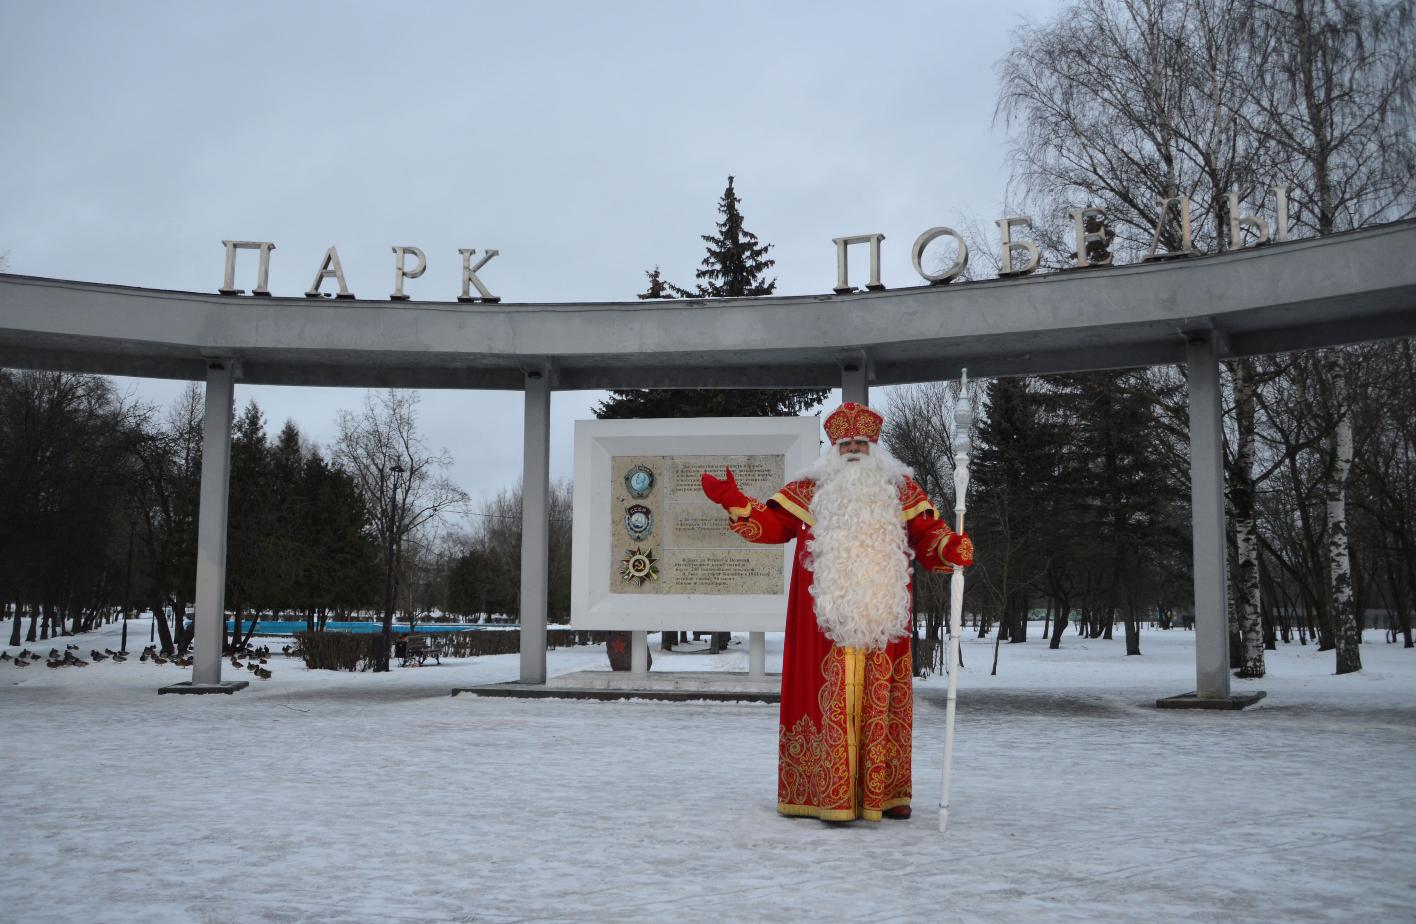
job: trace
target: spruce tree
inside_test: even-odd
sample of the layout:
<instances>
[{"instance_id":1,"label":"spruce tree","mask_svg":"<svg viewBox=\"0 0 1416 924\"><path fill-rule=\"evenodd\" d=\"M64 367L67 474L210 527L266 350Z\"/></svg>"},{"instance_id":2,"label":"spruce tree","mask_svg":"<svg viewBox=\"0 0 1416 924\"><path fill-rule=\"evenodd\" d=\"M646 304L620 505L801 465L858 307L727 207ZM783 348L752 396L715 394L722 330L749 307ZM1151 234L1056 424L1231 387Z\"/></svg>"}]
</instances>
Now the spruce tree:
<instances>
[{"instance_id":1,"label":"spruce tree","mask_svg":"<svg viewBox=\"0 0 1416 924\"><path fill-rule=\"evenodd\" d=\"M699 297L746 297L771 295L775 288L777 279L765 280L763 275L776 264L766 256L773 245L759 243L757 236L745 229L738 199L733 186L734 178L729 175L728 184L717 207L720 214L716 235L703 235L702 239L707 245L707 252L696 274Z\"/></svg>"},{"instance_id":2,"label":"spruce tree","mask_svg":"<svg viewBox=\"0 0 1416 924\"><path fill-rule=\"evenodd\" d=\"M311 567L303 576L306 590L303 595L310 627L322 629L332 609L337 614L346 613L379 598L382 573L380 550L371 533L365 501L353 476L328 462L318 451L311 451L306 459L301 484L304 523L301 530Z\"/></svg>"},{"instance_id":3,"label":"spruce tree","mask_svg":"<svg viewBox=\"0 0 1416 924\"><path fill-rule=\"evenodd\" d=\"M266 434L265 416L253 399L235 420L233 428L229 490L226 595L228 607L236 613L236 624L229 643L236 648L249 633L243 620L274 604L275 545L273 538L278 530L273 487L272 450Z\"/></svg>"},{"instance_id":4,"label":"spruce tree","mask_svg":"<svg viewBox=\"0 0 1416 924\"><path fill-rule=\"evenodd\" d=\"M1046 413L1046 399L1031 377L993 379L986 387L986 415L979 427L971 468L979 502L970 509L969 530L980 548L987 550L982 577L995 596L999 612L999 640L1025 642L1030 596L1040 590L1047 552L1065 543L1050 507L1058 487L1053 478L1060 443L1056 426Z\"/></svg>"},{"instance_id":5,"label":"spruce tree","mask_svg":"<svg viewBox=\"0 0 1416 924\"><path fill-rule=\"evenodd\" d=\"M639 299L751 297L769 295L775 290L776 280L765 275L776 263L767 256L773 245L761 243L756 235L745 228L732 175L717 206L720 217L714 234L702 235L707 251L696 274L696 291L689 291L662 278L659 267L648 273L649 287ZM637 389L612 391L610 397L595 407L596 416L602 419L673 418L731 416L796 416L823 402L830 390L758 389Z\"/></svg>"},{"instance_id":6,"label":"spruce tree","mask_svg":"<svg viewBox=\"0 0 1416 924\"><path fill-rule=\"evenodd\" d=\"M269 576L272 586L271 602L276 613L300 607L306 583L303 575L316 564L309 556L303 533L304 519L302 488L305 452L300 432L293 419L287 421L269 450L269 500L272 506L273 533L269 538L272 553L268 561L274 570Z\"/></svg>"},{"instance_id":7,"label":"spruce tree","mask_svg":"<svg viewBox=\"0 0 1416 924\"><path fill-rule=\"evenodd\" d=\"M1070 544L1070 569L1085 583L1085 604L1094 614L1087 628L1088 636L1110 638L1113 623L1118 616L1125 622L1127 654L1140 654L1139 625L1150 608L1160 600L1179 552L1187 547L1188 510L1184 509L1185 492L1166 448L1167 437L1156 412L1156 400L1144 371L1113 370L1048 377L1053 403L1059 418L1066 421L1068 446L1058 476L1058 483L1066 486L1058 514L1082 538Z\"/></svg>"}]
</instances>

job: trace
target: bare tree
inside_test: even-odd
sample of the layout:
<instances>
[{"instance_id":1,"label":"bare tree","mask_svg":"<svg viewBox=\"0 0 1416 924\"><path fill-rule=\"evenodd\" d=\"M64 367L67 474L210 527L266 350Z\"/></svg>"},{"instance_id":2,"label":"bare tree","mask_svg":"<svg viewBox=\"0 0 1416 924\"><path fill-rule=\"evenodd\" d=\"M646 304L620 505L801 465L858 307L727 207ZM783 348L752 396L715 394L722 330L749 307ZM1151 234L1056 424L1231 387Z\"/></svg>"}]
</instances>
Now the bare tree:
<instances>
[{"instance_id":1,"label":"bare tree","mask_svg":"<svg viewBox=\"0 0 1416 924\"><path fill-rule=\"evenodd\" d=\"M522 518L522 487L519 483L511 488L500 491L472 515L475 519L472 529L461 540L461 548L452 569L448 597L455 612L510 615L520 614L520 585ZM551 483L548 498L549 518L552 525L548 555L549 586L548 619L551 623L568 623L570 616L570 581L572 484L566 480Z\"/></svg>"},{"instance_id":2,"label":"bare tree","mask_svg":"<svg viewBox=\"0 0 1416 924\"><path fill-rule=\"evenodd\" d=\"M171 604L175 615L194 596L195 552L202 442L203 393L200 386L190 382L168 410L164 424L150 419L134 430L130 452L135 468L130 484L130 499L143 554L139 571L145 579L145 590L163 651L169 654L187 641L168 627L163 606Z\"/></svg>"},{"instance_id":3,"label":"bare tree","mask_svg":"<svg viewBox=\"0 0 1416 924\"><path fill-rule=\"evenodd\" d=\"M1053 265L1069 265L1071 234L1062 216L1079 205L1104 207L1123 258L1183 243L1179 228L1162 202L1184 195L1194 210L1192 248L1197 254L1252 243L1236 236L1235 206L1260 215L1271 185L1288 186L1292 222L1322 234L1413 215L1416 136L1412 131L1413 0L1098 0L1069 5L1055 20L1018 29L1013 52L1001 66L1000 117L1017 132L1013 145L1014 183L1032 213L1043 217L1036 238ZM1236 549L1236 613L1243 653L1237 664L1245 677L1263 675L1261 564L1263 543L1287 535L1307 550L1320 534L1328 586L1320 603L1314 602L1326 645L1340 635L1354 647L1339 653L1340 671L1357 665L1355 607L1345 519L1346 480L1350 474L1352 402L1347 395L1354 372L1340 354L1290 369L1278 363L1237 362L1232 369L1234 415L1226 429L1234 445L1226 458L1230 514ZM1268 380L1298 374L1306 411L1325 416L1313 427L1287 420L1277 464L1255 464L1257 409L1288 410L1279 401L1256 399ZM1267 474L1279 471L1294 489L1315 469L1325 477L1322 509L1306 506L1264 538L1255 521L1259 484ZM1298 453L1317 453L1317 467L1300 463ZM1279 562L1295 575L1296 562Z\"/></svg>"},{"instance_id":4,"label":"bare tree","mask_svg":"<svg viewBox=\"0 0 1416 924\"><path fill-rule=\"evenodd\" d=\"M1282 153L1278 165L1288 183L1308 194L1297 198L1292 218L1320 235L1416 215L1416 138L1413 105L1416 101L1416 43L1412 43L1413 7L1411 0L1290 0L1257 5L1256 33L1267 65L1257 72L1250 127ZM1338 674L1360 670L1360 630L1353 602L1346 495L1353 450L1353 403L1349 397L1350 365L1345 350L1328 350L1313 368L1315 385L1324 400L1313 403L1327 437L1316 446L1322 457L1327 524L1330 604Z\"/></svg>"},{"instance_id":5,"label":"bare tree","mask_svg":"<svg viewBox=\"0 0 1416 924\"><path fill-rule=\"evenodd\" d=\"M1251 200L1271 159L1272 143L1249 128L1255 113L1248 90L1258 52L1252 40L1252 0L1103 0L1069 5L1055 21L1018 29L1012 54L1000 66L1002 81L998 112L1007 125L1019 131L1012 144L1013 186L1028 204L1018 211L1040 215L1037 242L1054 266L1072 266L1071 230L1062 219L1078 206L1104 207L1121 258L1136 259L1146 253L1216 251L1222 246L1233 193L1242 201ZM1242 538L1253 533L1251 504L1242 504L1234 509L1242 573L1256 573L1256 547ZM1246 662L1261 677L1263 670L1262 633L1245 633ZM1254 486L1237 460L1228 472L1244 498L1252 497ZM1194 215L1188 242L1173 197L1185 197ZM1252 418L1241 418L1240 443L1252 443ZM1259 611L1252 595L1243 616ZM1183 411L1184 391L1173 393Z\"/></svg>"},{"instance_id":6,"label":"bare tree","mask_svg":"<svg viewBox=\"0 0 1416 924\"><path fill-rule=\"evenodd\" d=\"M397 575L404 542L411 535L466 503L467 494L442 474L452 463L447 451L431 452L417 431L416 414L418 399L416 393L398 390L368 393L361 412L341 412L338 418L338 435L334 452L335 462L357 482L384 558L383 625L384 645L379 670L388 670Z\"/></svg>"},{"instance_id":7,"label":"bare tree","mask_svg":"<svg viewBox=\"0 0 1416 924\"><path fill-rule=\"evenodd\" d=\"M1256 34L1265 66L1252 73L1254 104L1247 117L1250 129L1273 144L1280 155L1275 165L1288 185L1307 194L1295 197L1291 220L1321 235L1416 214L1411 184L1416 171L1416 136L1412 135L1413 94L1416 90L1416 45L1413 41L1413 2L1407 0L1276 0L1254 4Z\"/></svg>"},{"instance_id":8,"label":"bare tree","mask_svg":"<svg viewBox=\"0 0 1416 924\"><path fill-rule=\"evenodd\" d=\"M1023 25L1015 34L1013 51L1000 66L1002 83L998 112L1007 127L1018 130L1011 145L1014 190L1041 221L1040 241L1059 263L1071 244L1068 210L1082 206L1104 207L1121 256L1136 260L1158 242L1171 251L1180 250L1184 239L1167 199L1185 195L1197 215L1213 219L1193 225L1193 248L1200 252L1217 250L1229 192L1248 197L1258 185L1258 171L1267 162L1266 143L1240 118L1248 103L1246 80L1253 62L1248 42L1249 3L1244 0L1108 0L1071 5L1051 23Z\"/></svg>"},{"instance_id":9,"label":"bare tree","mask_svg":"<svg viewBox=\"0 0 1416 924\"><path fill-rule=\"evenodd\" d=\"M1256 376L1253 361L1245 357L1234 364L1233 374L1235 451L1227 466L1230 476L1229 502L1235 537L1236 576L1237 593L1231 601L1235 612L1242 654L1238 676L1259 679L1266 674L1259 574L1259 547L1255 521L1255 495L1258 487L1255 472L1256 444Z\"/></svg>"},{"instance_id":10,"label":"bare tree","mask_svg":"<svg viewBox=\"0 0 1416 924\"><path fill-rule=\"evenodd\" d=\"M29 641L86 631L104 616L123 584L124 566L120 565L130 532L125 500L132 467L127 451L131 435L150 411L118 394L109 380L96 376L53 372L0 370L0 483L6 486L0 494L0 594L15 606L10 638L17 644L21 614L29 604Z\"/></svg>"},{"instance_id":11,"label":"bare tree","mask_svg":"<svg viewBox=\"0 0 1416 924\"><path fill-rule=\"evenodd\" d=\"M953 441L955 426L954 410L960 398L958 382L934 382L894 388L883 403L886 425L882 440L891 453L911 467L917 482L939 508L940 516L953 523L954 464ZM945 627L948 623L949 587L947 576L927 572L917 566L914 570L914 633L917 640L924 640L913 668L917 676L927 676L931 670L941 669ZM979 596L978 581L968 584L966 606L976 605ZM976 388L973 393L973 421L981 418L982 392ZM979 633L986 631L986 620L980 614ZM996 553L990 553L990 561L997 559Z\"/></svg>"},{"instance_id":12,"label":"bare tree","mask_svg":"<svg viewBox=\"0 0 1416 924\"><path fill-rule=\"evenodd\" d=\"M410 631L414 630L419 619L432 616L437 610L445 611L447 577L456 553L450 536L439 524L434 525L407 536L403 544L398 583L403 611L408 620Z\"/></svg>"}]
</instances>

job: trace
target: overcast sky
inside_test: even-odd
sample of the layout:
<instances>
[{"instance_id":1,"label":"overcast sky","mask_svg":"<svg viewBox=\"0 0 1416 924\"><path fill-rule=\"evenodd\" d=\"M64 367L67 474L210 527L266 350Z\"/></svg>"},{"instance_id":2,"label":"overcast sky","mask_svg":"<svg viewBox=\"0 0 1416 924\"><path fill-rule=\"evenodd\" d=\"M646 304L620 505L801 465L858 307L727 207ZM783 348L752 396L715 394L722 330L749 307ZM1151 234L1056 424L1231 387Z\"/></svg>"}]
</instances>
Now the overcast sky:
<instances>
[{"instance_id":1,"label":"overcast sky","mask_svg":"<svg viewBox=\"0 0 1416 924\"><path fill-rule=\"evenodd\" d=\"M459 291L460 247L501 250L480 276L505 302L624 300L645 289L644 271L658 265L668 279L691 286L727 175L735 175L747 228L774 245L779 294L826 292L835 283L833 236L885 233L884 283L916 285L908 247L925 228L999 218L1007 181L1004 131L993 126L997 64L1019 22L1053 16L1055 2L630 2L574 3L37 2L0 0L0 247L10 273L209 292L222 284L223 239L275 241L270 290L293 297L308 288L327 247L337 245L350 287L359 297L386 298L392 288L393 245L415 245L427 252L428 272L406 288L415 299L453 299ZM513 484L520 475L520 393L424 391L420 419L427 441L454 454L453 477L479 500ZM360 406L363 390L237 385L237 406L256 399L276 432L287 417L321 445L332 439L337 410ZM602 393L558 392L553 399L552 475L570 477L572 421L586 417ZM167 404L182 383L119 378L145 399Z\"/></svg>"}]
</instances>

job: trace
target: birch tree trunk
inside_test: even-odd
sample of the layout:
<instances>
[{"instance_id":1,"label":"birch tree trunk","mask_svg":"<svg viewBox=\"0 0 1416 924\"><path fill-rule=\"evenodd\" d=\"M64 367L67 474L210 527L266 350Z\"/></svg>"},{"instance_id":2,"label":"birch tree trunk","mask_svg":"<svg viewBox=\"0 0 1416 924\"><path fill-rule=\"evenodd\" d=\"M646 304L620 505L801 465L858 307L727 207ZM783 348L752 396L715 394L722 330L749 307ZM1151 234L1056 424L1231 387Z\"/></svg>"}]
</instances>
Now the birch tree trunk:
<instances>
[{"instance_id":1,"label":"birch tree trunk","mask_svg":"<svg viewBox=\"0 0 1416 924\"><path fill-rule=\"evenodd\" d=\"M1225 607L1227 634L1228 639L1227 643L1229 668L1236 671L1242 668L1243 640L1238 614L1238 593L1234 575L1236 570L1231 562L1226 564L1227 579L1231 584L1226 595Z\"/></svg>"},{"instance_id":2,"label":"birch tree trunk","mask_svg":"<svg viewBox=\"0 0 1416 924\"><path fill-rule=\"evenodd\" d=\"M1325 489L1328 524L1328 543L1332 625L1336 654L1336 674L1344 674L1360 670L1360 633L1354 603L1346 512L1346 485L1352 462L1354 444L1351 408L1347 393L1347 380L1344 357L1340 350L1331 350L1324 360L1336 413L1335 425L1330 440L1331 457Z\"/></svg>"},{"instance_id":3,"label":"birch tree trunk","mask_svg":"<svg viewBox=\"0 0 1416 924\"><path fill-rule=\"evenodd\" d=\"M1231 497L1235 523L1238 597L1235 606L1242 647L1241 663L1238 676L1246 678L1262 678L1266 673L1259 575L1259 551L1255 526L1255 486L1254 481L1255 447L1255 373L1251 359L1241 359L1235 364L1234 385L1236 408L1236 461L1231 477Z\"/></svg>"}]
</instances>

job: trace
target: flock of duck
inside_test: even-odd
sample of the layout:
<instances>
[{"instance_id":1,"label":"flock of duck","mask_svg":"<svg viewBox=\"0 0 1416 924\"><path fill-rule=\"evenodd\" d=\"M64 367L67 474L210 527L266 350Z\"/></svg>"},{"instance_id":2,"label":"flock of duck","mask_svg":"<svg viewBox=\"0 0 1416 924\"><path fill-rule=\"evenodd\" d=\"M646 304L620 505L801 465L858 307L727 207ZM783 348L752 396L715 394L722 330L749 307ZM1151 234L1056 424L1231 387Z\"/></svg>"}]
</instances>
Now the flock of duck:
<instances>
[{"instance_id":1,"label":"flock of duck","mask_svg":"<svg viewBox=\"0 0 1416 924\"><path fill-rule=\"evenodd\" d=\"M67 644L64 652L52 647L47 656L24 649L12 657L8 652L0 652L0 663L13 662L14 667L23 668L43 660L49 668L56 669L66 667L87 667L90 663L112 660L116 663L124 663L128 658L127 653L107 649L90 651L90 660L84 660L75 653L81 649L75 644ZM237 669L245 668L263 680L271 679L272 673L266 666L270 653L269 647L252 648L248 645L242 649L229 653L230 664ZM164 657L155 644L143 648L139 661L162 665L170 663L183 668L189 667L194 663L191 655L180 655L173 657Z\"/></svg>"},{"instance_id":2,"label":"flock of duck","mask_svg":"<svg viewBox=\"0 0 1416 924\"><path fill-rule=\"evenodd\" d=\"M267 665L270 654L269 648L265 646L255 649L248 646L229 655L232 667L240 670L243 666L239 658L244 657L248 659L244 667L262 680L270 679L273 673L262 665Z\"/></svg>"}]
</instances>

